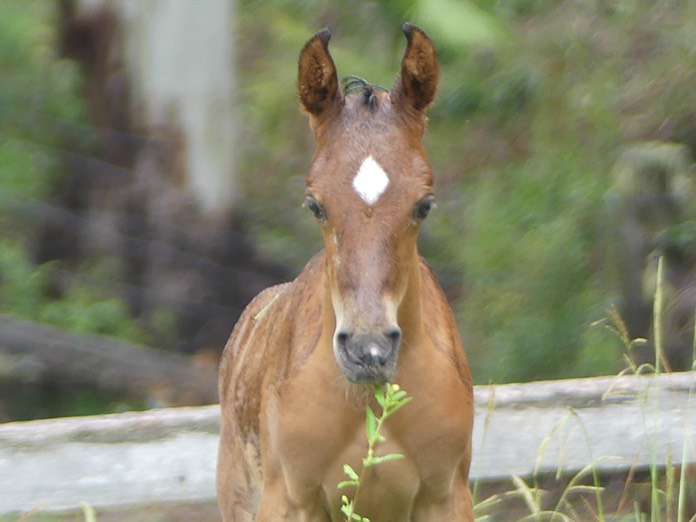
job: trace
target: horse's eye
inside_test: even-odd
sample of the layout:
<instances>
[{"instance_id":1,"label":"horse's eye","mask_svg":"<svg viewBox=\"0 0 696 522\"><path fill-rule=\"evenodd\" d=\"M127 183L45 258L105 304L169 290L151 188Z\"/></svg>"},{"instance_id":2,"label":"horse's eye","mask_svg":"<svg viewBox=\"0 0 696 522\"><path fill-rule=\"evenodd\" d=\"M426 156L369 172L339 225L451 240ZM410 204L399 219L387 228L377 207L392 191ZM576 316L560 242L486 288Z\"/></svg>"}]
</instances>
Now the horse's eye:
<instances>
[{"instance_id":1,"label":"horse's eye","mask_svg":"<svg viewBox=\"0 0 696 522\"><path fill-rule=\"evenodd\" d=\"M421 200L416 206L414 213L414 218L421 220L426 218L431 210L435 206L434 195L428 195Z\"/></svg>"},{"instance_id":2,"label":"horse's eye","mask_svg":"<svg viewBox=\"0 0 696 522\"><path fill-rule=\"evenodd\" d=\"M316 200L313 196L307 196L304 204L312 213L315 218L320 221L324 221L326 218L326 214L323 208Z\"/></svg>"}]
</instances>

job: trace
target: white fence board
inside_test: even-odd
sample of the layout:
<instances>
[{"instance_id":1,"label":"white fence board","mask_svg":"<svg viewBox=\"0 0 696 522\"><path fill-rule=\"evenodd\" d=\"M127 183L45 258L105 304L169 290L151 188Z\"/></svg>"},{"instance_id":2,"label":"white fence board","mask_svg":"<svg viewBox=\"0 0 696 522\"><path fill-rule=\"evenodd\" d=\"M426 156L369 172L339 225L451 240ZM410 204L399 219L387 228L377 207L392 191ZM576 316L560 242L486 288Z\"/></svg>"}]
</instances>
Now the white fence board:
<instances>
[{"instance_id":1,"label":"white fence board","mask_svg":"<svg viewBox=\"0 0 696 522\"><path fill-rule=\"evenodd\" d=\"M684 447L687 462L696 462L696 398L692 397L696 383L696 372L645 377L615 377L475 387L476 409L472 478L486 481L505 479L514 474L530 476L537 467L542 472L554 471L559 467L572 474L594 460L599 471L624 472L632 466L664 465L671 454L671 462L680 463ZM83 500L96 507L144 504L175 501L211 501L215 498L214 481L219 423L219 406L154 410L147 412L0 424L0 513L23 512L37 508L50 510L73 507Z\"/></svg>"},{"instance_id":2,"label":"white fence board","mask_svg":"<svg viewBox=\"0 0 696 522\"><path fill-rule=\"evenodd\" d=\"M568 473L575 473L594 461L598 470L604 472L623 472L634 466L647 467L653 464L662 467L670 460L674 463L680 462L685 444L688 463L696 461L696 396L696 372L656 376L582 379L477 388L476 414L472 476L486 480L503 479L512 475L531 476L536 468L543 472L561 468ZM487 402L494 393L494 408L488 412Z\"/></svg>"},{"instance_id":3,"label":"white fence board","mask_svg":"<svg viewBox=\"0 0 696 522\"><path fill-rule=\"evenodd\" d=\"M56 419L0 425L0 513L21 512L33 509L60 509L74 507L83 500L96 507L176 501L208 500L214 498L214 483L219 424L219 406L180 408L89 417Z\"/></svg>"}]
</instances>

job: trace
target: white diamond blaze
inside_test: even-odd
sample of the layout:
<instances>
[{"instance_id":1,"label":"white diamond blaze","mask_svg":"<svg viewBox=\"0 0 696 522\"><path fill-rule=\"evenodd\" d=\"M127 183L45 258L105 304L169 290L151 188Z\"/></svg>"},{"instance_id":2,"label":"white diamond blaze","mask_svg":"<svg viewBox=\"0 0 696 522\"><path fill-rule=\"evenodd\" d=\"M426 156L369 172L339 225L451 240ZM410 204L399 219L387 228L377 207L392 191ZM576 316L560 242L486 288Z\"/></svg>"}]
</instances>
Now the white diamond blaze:
<instances>
[{"instance_id":1,"label":"white diamond blaze","mask_svg":"<svg viewBox=\"0 0 696 522\"><path fill-rule=\"evenodd\" d=\"M358 194L368 205L372 205L377 202L386 189L389 183L389 179L386 173L378 163L374 159L372 156L368 156L361 165L353 181L353 187Z\"/></svg>"}]
</instances>

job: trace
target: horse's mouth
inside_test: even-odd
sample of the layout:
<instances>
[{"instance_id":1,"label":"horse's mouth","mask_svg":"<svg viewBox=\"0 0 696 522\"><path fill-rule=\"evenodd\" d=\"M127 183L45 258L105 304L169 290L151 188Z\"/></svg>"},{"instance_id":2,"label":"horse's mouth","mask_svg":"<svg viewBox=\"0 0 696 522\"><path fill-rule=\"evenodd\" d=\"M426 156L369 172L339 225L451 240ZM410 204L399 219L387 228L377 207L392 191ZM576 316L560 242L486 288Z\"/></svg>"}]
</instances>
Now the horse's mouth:
<instances>
[{"instance_id":1,"label":"horse's mouth","mask_svg":"<svg viewBox=\"0 0 696 522\"><path fill-rule=\"evenodd\" d=\"M344 376L351 382L355 384L383 384L389 382L393 374L393 371L385 371L378 369L368 368L357 368L348 370L344 368L342 368Z\"/></svg>"},{"instance_id":2,"label":"horse's mouth","mask_svg":"<svg viewBox=\"0 0 696 522\"><path fill-rule=\"evenodd\" d=\"M399 347L386 345L385 343L378 343L371 340L365 340L357 345L350 345L334 346L334 352L339 368L348 381L358 384L382 384L390 381L396 369Z\"/></svg>"}]
</instances>

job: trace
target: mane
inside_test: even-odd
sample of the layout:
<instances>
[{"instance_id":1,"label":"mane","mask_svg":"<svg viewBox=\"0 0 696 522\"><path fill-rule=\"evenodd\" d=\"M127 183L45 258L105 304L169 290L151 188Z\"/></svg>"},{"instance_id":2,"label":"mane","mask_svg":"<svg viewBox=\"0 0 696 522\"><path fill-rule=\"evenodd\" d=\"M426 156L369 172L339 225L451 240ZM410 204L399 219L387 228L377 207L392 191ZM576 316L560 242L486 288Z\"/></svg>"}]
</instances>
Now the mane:
<instances>
[{"instance_id":1,"label":"mane","mask_svg":"<svg viewBox=\"0 0 696 522\"><path fill-rule=\"evenodd\" d=\"M375 94L378 91L385 92L389 91L385 87L378 85L371 84L364 79L356 76L348 76L343 79L342 83L344 92L347 95L354 95L361 96L364 103L371 109L375 108L378 100Z\"/></svg>"}]
</instances>

